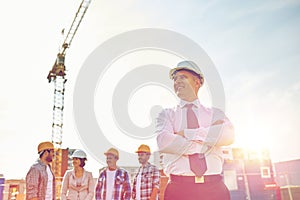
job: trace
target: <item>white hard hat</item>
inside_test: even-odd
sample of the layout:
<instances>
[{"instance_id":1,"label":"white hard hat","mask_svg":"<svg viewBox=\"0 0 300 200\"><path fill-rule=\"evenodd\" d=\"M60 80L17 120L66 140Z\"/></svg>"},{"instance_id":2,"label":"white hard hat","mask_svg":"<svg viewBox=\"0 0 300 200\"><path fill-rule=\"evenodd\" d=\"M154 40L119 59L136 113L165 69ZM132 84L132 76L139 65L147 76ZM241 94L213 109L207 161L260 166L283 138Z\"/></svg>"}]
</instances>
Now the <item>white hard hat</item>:
<instances>
[{"instance_id":1,"label":"white hard hat","mask_svg":"<svg viewBox=\"0 0 300 200\"><path fill-rule=\"evenodd\" d=\"M204 78L203 74L198 66L195 62L191 61L182 61L178 63L176 67L170 70L169 75L171 79L173 79L175 74L178 70L183 70L183 69L194 72L195 73L201 77L202 79Z\"/></svg>"},{"instance_id":2,"label":"white hard hat","mask_svg":"<svg viewBox=\"0 0 300 200\"><path fill-rule=\"evenodd\" d=\"M77 150L75 150L71 157L74 158L83 158L87 159L87 156L85 152L79 149Z\"/></svg>"}]
</instances>

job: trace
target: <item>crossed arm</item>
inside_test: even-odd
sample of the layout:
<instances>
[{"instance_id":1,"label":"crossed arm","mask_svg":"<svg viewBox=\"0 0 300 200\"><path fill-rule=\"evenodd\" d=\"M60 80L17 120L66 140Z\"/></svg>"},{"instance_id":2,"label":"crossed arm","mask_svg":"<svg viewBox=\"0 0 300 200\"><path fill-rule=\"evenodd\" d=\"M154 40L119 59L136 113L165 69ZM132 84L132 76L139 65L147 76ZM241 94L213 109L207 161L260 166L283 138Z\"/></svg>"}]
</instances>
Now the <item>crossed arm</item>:
<instances>
[{"instance_id":1,"label":"crossed arm","mask_svg":"<svg viewBox=\"0 0 300 200\"><path fill-rule=\"evenodd\" d=\"M168 112L165 110L161 112L157 119L156 129L158 146L160 151L164 153L179 154L179 155L186 154L191 154L199 152L205 152L209 146L224 146L232 144L234 141L234 132L233 127L231 123L226 116L220 114L220 118L213 120L211 124L206 127L202 127L195 129L186 129L178 131L174 130L174 127L172 123L172 118Z\"/></svg>"}]
</instances>

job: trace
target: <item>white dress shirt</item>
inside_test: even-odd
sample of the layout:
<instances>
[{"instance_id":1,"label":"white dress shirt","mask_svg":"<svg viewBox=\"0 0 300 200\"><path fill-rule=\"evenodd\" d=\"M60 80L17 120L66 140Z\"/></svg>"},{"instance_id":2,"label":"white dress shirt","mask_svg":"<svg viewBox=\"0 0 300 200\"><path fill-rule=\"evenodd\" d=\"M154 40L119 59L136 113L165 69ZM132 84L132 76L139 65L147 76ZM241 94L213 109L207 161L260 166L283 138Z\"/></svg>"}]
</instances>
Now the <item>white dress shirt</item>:
<instances>
[{"instance_id":1,"label":"white dress shirt","mask_svg":"<svg viewBox=\"0 0 300 200\"><path fill-rule=\"evenodd\" d=\"M158 147L160 152L164 154L164 170L167 175L171 174L180 175L193 176L194 174L190 169L188 155L196 153L205 153L205 156L208 168L204 175L220 174L222 171L223 160L222 156L221 145L227 141L233 141L234 133L232 124L221 110L214 108L207 108L202 105L198 99L193 102L188 102L181 100L178 106L173 109L164 109L159 115L156 122L156 130ZM196 129L187 129L186 114L187 108L184 106L189 103L193 103L194 105L192 109L195 113L200 127ZM174 133L184 130L184 137L183 137ZM218 125L211 125L217 121L222 121L222 123Z\"/></svg>"}]
</instances>

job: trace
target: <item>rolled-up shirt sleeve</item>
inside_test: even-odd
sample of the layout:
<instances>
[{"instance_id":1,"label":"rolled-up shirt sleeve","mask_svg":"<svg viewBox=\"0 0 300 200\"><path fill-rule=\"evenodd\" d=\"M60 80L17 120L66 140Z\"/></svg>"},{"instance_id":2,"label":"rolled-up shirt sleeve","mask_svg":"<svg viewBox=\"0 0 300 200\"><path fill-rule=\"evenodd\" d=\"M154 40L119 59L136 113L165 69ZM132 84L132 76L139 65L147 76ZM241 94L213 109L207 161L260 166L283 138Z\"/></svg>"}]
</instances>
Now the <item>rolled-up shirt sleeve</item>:
<instances>
[{"instance_id":1,"label":"rolled-up shirt sleeve","mask_svg":"<svg viewBox=\"0 0 300 200\"><path fill-rule=\"evenodd\" d=\"M39 171L35 168L33 167L32 166L27 174L26 179L26 191L27 199L31 199L38 198L39 188L38 189L39 183Z\"/></svg>"}]
</instances>

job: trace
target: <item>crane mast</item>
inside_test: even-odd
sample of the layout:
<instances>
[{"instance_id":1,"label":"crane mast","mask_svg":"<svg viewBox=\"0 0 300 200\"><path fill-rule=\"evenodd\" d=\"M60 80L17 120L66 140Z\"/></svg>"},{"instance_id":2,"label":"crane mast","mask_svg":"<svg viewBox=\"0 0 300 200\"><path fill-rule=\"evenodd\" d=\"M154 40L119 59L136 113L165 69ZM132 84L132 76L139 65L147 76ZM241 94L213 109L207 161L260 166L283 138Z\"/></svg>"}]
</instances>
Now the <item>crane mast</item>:
<instances>
[{"instance_id":1,"label":"crane mast","mask_svg":"<svg viewBox=\"0 0 300 200\"><path fill-rule=\"evenodd\" d=\"M52 164L52 168L56 177L58 182L62 180L62 151L61 147L62 143L63 125L64 96L65 90L65 84L67 80L65 77L66 76L65 69L65 59L66 51L71 45L73 39L86 12L90 4L91 0L82 0L82 1L78 9L70 27L64 40L63 43L51 70L49 72L47 78L49 82L54 82L54 101L53 112L52 135L52 141L55 147L55 151L54 158ZM60 192L60 184L57 184L59 188L57 188L57 192ZM59 199L59 196L56 197Z\"/></svg>"}]
</instances>

